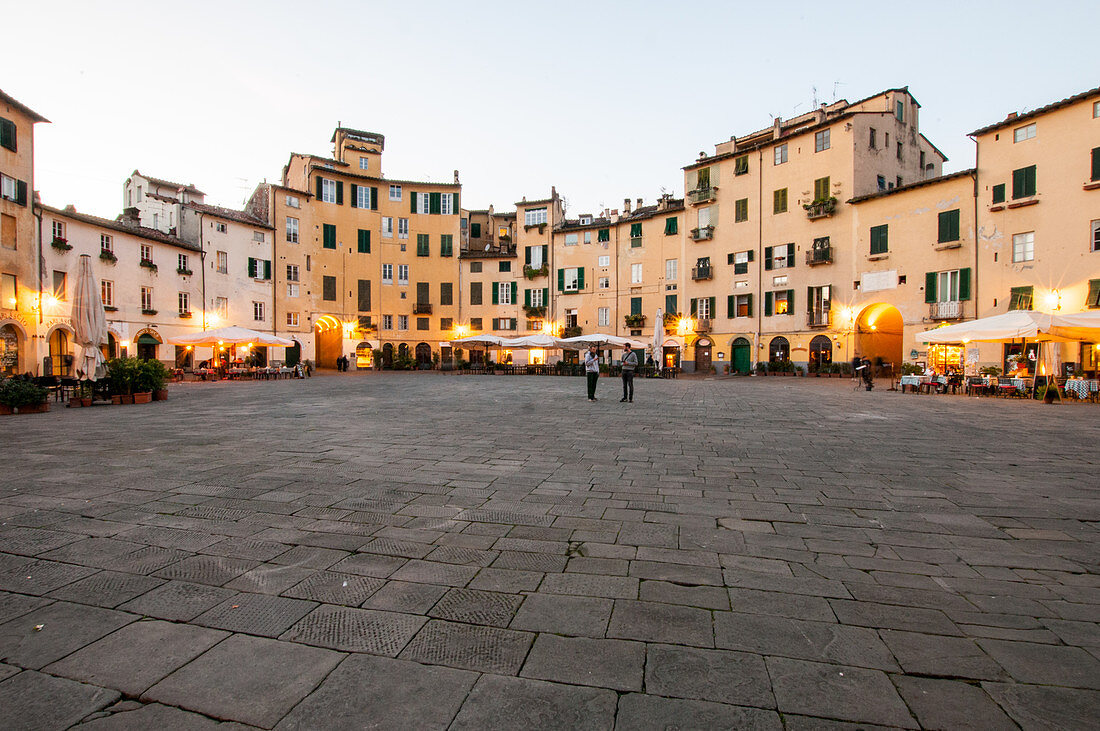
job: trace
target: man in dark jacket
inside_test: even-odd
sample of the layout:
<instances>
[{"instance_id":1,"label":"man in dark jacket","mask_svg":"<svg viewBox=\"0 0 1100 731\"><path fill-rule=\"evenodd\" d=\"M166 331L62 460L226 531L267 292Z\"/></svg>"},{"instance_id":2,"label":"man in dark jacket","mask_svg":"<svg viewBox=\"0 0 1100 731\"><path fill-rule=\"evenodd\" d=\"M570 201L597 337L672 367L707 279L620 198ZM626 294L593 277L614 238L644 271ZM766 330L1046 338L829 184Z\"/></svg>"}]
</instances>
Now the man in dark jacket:
<instances>
[{"instance_id":1,"label":"man in dark jacket","mask_svg":"<svg viewBox=\"0 0 1100 731\"><path fill-rule=\"evenodd\" d=\"M629 344L624 345L624 354L621 360L622 377L623 385L623 397L620 402L632 402L634 389L634 374L638 364L638 355L634 352Z\"/></svg>"}]
</instances>

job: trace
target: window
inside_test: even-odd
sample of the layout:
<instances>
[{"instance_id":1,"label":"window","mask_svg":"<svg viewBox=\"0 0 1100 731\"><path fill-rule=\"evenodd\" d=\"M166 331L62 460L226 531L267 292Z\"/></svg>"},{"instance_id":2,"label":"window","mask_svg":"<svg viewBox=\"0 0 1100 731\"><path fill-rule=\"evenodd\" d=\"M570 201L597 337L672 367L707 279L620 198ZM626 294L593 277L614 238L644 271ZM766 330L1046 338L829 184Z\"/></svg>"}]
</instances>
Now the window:
<instances>
[{"instance_id":1,"label":"window","mask_svg":"<svg viewBox=\"0 0 1100 731\"><path fill-rule=\"evenodd\" d=\"M482 318L470 318L470 329L476 331L480 331L483 329L483 325Z\"/></svg>"},{"instance_id":2,"label":"window","mask_svg":"<svg viewBox=\"0 0 1100 731\"><path fill-rule=\"evenodd\" d=\"M830 130L826 129L818 132L815 135L815 152L820 152L830 148Z\"/></svg>"},{"instance_id":3,"label":"window","mask_svg":"<svg viewBox=\"0 0 1100 731\"><path fill-rule=\"evenodd\" d=\"M871 127L869 130L869 149L877 149L877 132L875 128Z\"/></svg>"},{"instance_id":4,"label":"window","mask_svg":"<svg viewBox=\"0 0 1100 731\"><path fill-rule=\"evenodd\" d=\"M183 272L190 272L188 255L180 253L182 254L178 254L178 263L177 270L182 273Z\"/></svg>"},{"instance_id":5,"label":"window","mask_svg":"<svg viewBox=\"0 0 1100 731\"><path fill-rule=\"evenodd\" d=\"M448 331L453 329L453 318L440 318L440 329L444 331Z\"/></svg>"},{"instance_id":6,"label":"window","mask_svg":"<svg viewBox=\"0 0 1100 731\"><path fill-rule=\"evenodd\" d=\"M470 262L470 273L481 273L483 270L483 262Z\"/></svg>"},{"instance_id":7,"label":"window","mask_svg":"<svg viewBox=\"0 0 1100 731\"><path fill-rule=\"evenodd\" d=\"M285 199L285 203L287 207L296 208L296 209L301 207L299 198L291 195L287 195Z\"/></svg>"},{"instance_id":8,"label":"window","mask_svg":"<svg viewBox=\"0 0 1100 731\"><path fill-rule=\"evenodd\" d=\"M1033 301L1033 286L1025 286L1023 287L1014 287L1010 289L1010 295L1009 310L1031 310Z\"/></svg>"},{"instance_id":9,"label":"window","mask_svg":"<svg viewBox=\"0 0 1100 731\"><path fill-rule=\"evenodd\" d=\"M322 299L326 301L336 301L336 278L333 276L322 275Z\"/></svg>"},{"instance_id":10,"label":"window","mask_svg":"<svg viewBox=\"0 0 1100 731\"><path fill-rule=\"evenodd\" d=\"M511 272L511 261L499 261L498 264L498 272Z\"/></svg>"},{"instance_id":11,"label":"window","mask_svg":"<svg viewBox=\"0 0 1100 731\"><path fill-rule=\"evenodd\" d=\"M705 320L710 319L712 313L711 298L691 299L692 307L692 315L700 319Z\"/></svg>"},{"instance_id":12,"label":"window","mask_svg":"<svg viewBox=\"0 0 1100 731\"><path fill-rule=\"evenodd\" d=\"M153 310L153 291L151 287L140 287L140 296L141 306L143 311L149 311Z\"/></svg>"},{"instance_id":13,"label":"window","mask_svg":"<svg viewBox=\"0 0 1100 731\"><path fill-rule=\"evenodd\" d=\"M898 121L904 122L904 102L900 100L897 100L895 106L895 115Z\"/></svg>"},{"instance_id":14,"label":"window","mask_svg":"<svg viewBox=\"0 0 1100 731\"><path fill-rule=\"evenodd\" d=\"M152 217L152 227L155 229L159 229L159 214L154 213ZM224 224L219 223L216 226L218 232L223 233L227 230Z\"/></svg>"},{"instance_id":15,"label":"window","mask_svg":"<svg viewBox=\"0 0 1100 731\"><path fill-rule=\"evenodd\" d=\"M271 273L271 261L248 257L248 273L249 277L258 280L269 280Z\"/></svg>"},{"instance_id":16,"label":"window","mask_svg":"<svg viewBox=\"0 0 1100 731\"><path fill-rule=\"evenodd\" d=\"M574 233L569 233L565 235L564 246L574 246L578 244L578 234Z\"/></svg>"},{"instance_id":17,"label":"window","mask_svg":"<svg viewBox=\"0 0 1100 731\"><path fill-rule=\"evenodd\" d=\"M592 231L585 231L583 235L583 244L592 244Z\"/></svg>"},{"instance_id":18,"label":"window","mask_svg":"<svg viewBox=\"0 0 1100 731\"><path fill-rule=\"evenodd\" d=\"M383 238L393 238L393 217L382 217L381 222L381 234Z\"/></svg>"},{"instance_id":19,"label":"window","mask_svg":"<svg viewBox=\"0 0 1100 731\"><path fill-rule=\"evenodd\" d=\"M393 330L393 316L388 314L383 314L382 319L381 328L384 330Z\"/></svg>"},{"instance_id":20,"label":"window","mask_svg":"<svg viewBox=\"0 0 1100 731\"><path fill-rule=\"evenodd\" d=\"M265 236L263 232L255 231L253 233L253 242L263 243L265 240Z\"/></svg>"},{"instance_id":21,"label":"window","mask_svg":"<svg viewBox=\"0 0 1100 731\"><path fill-rule=\"evenodd\" d=\"M529 246L525 248L525 264L533 269L539 270L546 262L546 255L545 246Z\"/></svg>"},{"instance_id":22,"label":"window","mask_svg":"<svg viewBox=\"0 0 1100 731\"><path fill-rule=\"evenodd\" d=\"M140 244L140 261L145 262L152 262L151 245L145 244Z\"/></svg>"},{"instance_id":23,"label":"window","mask_svg":"<svg viewBox=\"0 0 1100 731\"><path fill-rule=\"evenodd\" d=\"M888 252L888 224L870 227L870 255L884 254Z\"/></svg>"},{"instance_id":24,"label":"window","mask_svg":"<svg viewBox=\"0 0 1100 731\"><path fill-rule=\"evenodd\" d=\"M598 229L597 234L597 242L609 242L610 238L610 231L607 227L602 229Z\"/></svg>"},{"instance_id":25,"label":"window","mask_svg":"<svg viewBox=\"0 0 1100 731\"><path fill-rule=\"evenodd\" d=\"M428 234L417 234L417 257L426 257L430 255L430 240Z\"/></svg>"},{"instance_id":26,"label":"window","mask_svg":"<svg viewBox=\"0 0 1100 731\"><path fill-rule=\"evenodd\" d=\"M786 188L774 190L773 197L773 214L780 214L788 211L788 189Z\"/></svg>"},{"instance_id":27,"label":"window","mask_svg":"<svg viewBox=\"0 0 1100 731\"><path fill-rule=\"evenodd\" d=\"M830 198L831 189L830 182L830 177L823 177L814 180L814 201L823 201Z\"/></svg>"},{"instance_id":28,"label":"window","mask_svg":"<svg viewBox=\"0 0 1100 731\"><path fill-rule=\"evenodd\" d=\"M631 284L641 284L643 280L643 263L633 263L631 266Z\"/></svg>"},{"instance_id":29,"label":"window","mask_svg":"<svg viewBox=\"0 0 1100 731\"><path fill-rule=\"evenodd\" d=\"M289 282L294 282L296 283L300 281L300 273L299 266L288 264L286 267L286 280Z\"/></svg>"},{"instance_id":30,"label":"window","mask_svg":"<svg viewBox=\"0 0 1100 731\"><path fill-rule=\"evenodd\" d=\"M1033 165L1028 167L1014 170L1012 179L1013 189L1012 198L1017 199L1036 195L1036 166Z\"/></svg>"},{"instance_id":31,"label":"window","mask_svg":"<svg viewBox=\"0 0 1100 731\"><path fill-rule=\"evenodd\" d=\"M728 310L727 317L731 318L752 317L752 294L742 294L740 295L728 295Z\"/></svg>"},{"instance_id":32,"label":"window","mask_svg":"<svg viewBox=\"0 0 1100 731\"><path fill-rule=\"evenodd\" d=\"M320 179L321 201L327 203L337 203L337 198L336 192L337 188L336 181L322 178Z\"/></svg>"},{"instance_id":33,"label":"window","mask_svg":"<svg viewBox=\"0 0 1100 731\"><path fill-rule=\"evenodd\" d=\"M664 231L665 235L674 235L678 233L678 217L667 217L665 223L665 227Z\"/></svg>"},{"instance_id":34,"label":"window","mask_svg":"<svg viewBox=\"0 0 1100 731\"><path fill-rule=\"evenodd\" d=\"M219 222L215 224L215 230L219 233L227 233L227 224ZM158 214L154 214L154 228L158 227L156 219Z\"/></svg>"},{"instance_id":35,"label":"window","mask_svg":"<svg viewBox=\"0 0 1100 731\"><path fill-rule=\"evenodd\" d=\"M101 280L101 297L104 307L114 307L114 283L110 280ZM11 303L5 303L6 307Z\"/></svg>"},{"instance_id":36,"label":"window","mask_svg":"<svg viewBox=\"0 0 1100 731\"><path fill-rule=\"evenodd\" d=\"M583 268L564 268L558 270L559 280L559 291L568 292L575 292L580 290L583 286Z\"/></svg>"},{"instance_id":37,"label":"window","mask_svg":"<svg viewBox=\"0 0 1100 731\"><path fill-rule=\"evenodd\" d=\"M183 315L189 315L190 311L189 292L178 292L178 314Z\"/></svg>"},{"instance_id":38,"label":"window","mask_svg":"<svg viewBox=\"0 0 1100 731\"><path fill-rule=\"evenodd\" d=\"M1100 220L1094 220L1090 222L1091 232L1091 251L1094 252L1100 251Z\"/></svg>"},{"instance_id":39,"label":"window","mask_svg":"<svg viewBox=\"0 0 1100 731\"><path fill-rule=\"evenodd\" d=\"M516 282L495 282L497 296L494 304L507 305L514 304L513 299L513 292L516 286Z\"/></svg>"},{"instance_id":40,"label":"window","mask_svg":"<svg viewBox=\"0 0 1100 731\"><path fill-rule=\"evenodd\" d=\"M398 285L403 286L407 286L409 283L409 266L405 264L398 264Z\"/></svg>"},{"instance_id":41,"label":"window","mask_svg":"<svg viewBox=\"0 0 1100 731\"><path fill-rule=\"evenodd\" d=\"M896 143L896 156L899 161L903 159L903 145L900 141ZM898 184L900 187L900 182Z\"/></svg>"},{"instance_id":42,"label":"window","mask_svg":"<svg viewBox=\"0 0 1100 731\"><path fill-rule=\"evenodd\" d=\"M298 327L300 323L299 314L298 312L286 312L286 325L290 327Z\"/></svg>"},{"instance_id":43,"label":"window","mask_svg":"<svg viewBox=\"0 0 1100 731\"><path fill-rule=\"evenodd\" d=\"M322 224L323 240L322 242L323 248L335 250L337 245L336 238L336 229L335 225L329 224Z\"/></svg>"},{"instance_id":44,"label":"window","mask_svg":"<svg viewBox=\"0 0 1100 731\"><path fill-rule=\"evenodd\" d=\"M440 282L440 305L445 306L449 306L453 305L453 282Z\"/></svg>"},{"instance_id":45,"label":"window","mask_svg":"<svg viewBox=\"0 0 1100 731\"><path fill-rule=\"evenodd\" d=\"M481 305L483 302L483 282L472 282L470 286L470 305Z\"/></svg>"},{"instance_id":46,"label":"window","mask_svg":"<svg viewBox=\"0 0 1100 731\"><path fill-rule=\"evenodd\" d=\"M14 152L17 151L17 128L14 122L8 119L0 118L0 146L10 150Z\"/></svg>"},{"instance_id":47,"label":"window","mask_svg":"<svg viewBox=\"0 0 1100 731\"><path fill-rule=\"evenodd\" d=\"M669 259L665 261L666 266L665 277L666 281L676 281L678 277L678 259Z\"/></svg>"},{"instance_id":48,"label":"window","mask_svg":"<svg viewBox=\"0 0 1100 731\"><path fill-rule=\"evenodd\" d=\"M400 331L408 330L409 322L409 315L397 315L397 329Z\"/></svg>"},{"instance_id":49,"label":"window","mask_svg":"<svg viewBox=\"0 0 1100 731\"><path fill-rule=\"evenodd\" d=\"M705 229L711 226L712 222L712 209L717 207L706 206L698 209L697 216L697 225L700 230Z\"/></svg>"},{"instance_id":50,"label":"window","mask_svg":"<svg viewBox=\"0 0 1100 731\"><path fill-rule=\"evenodd\" d=\"M224 297L215 297L215 314L223 320L227 317L228 307L228 299Z\"/></svg>"},{"instance_id":51,"label":"window","mask_svg":"<svg viewBox=\"0 0 1100 731\"><path fill-rule=\"evenodd\" d=\"M106 253L113 254L113 239L112 235L102 234L100 236L101 253Z\"/></svg>"},{"instance_id":52,"label":"window","mask_svg":"<svg viewBox=\"0 0 1100 731\"><path fill-rule=\"evenodd\" d=\"M598 326L603 327L610 326L610 307L598 307Z\"/></svg>"},{"instance_id":53,"label":"window","mask_svg":"<svg viewBox=\"0 0 1100 731\"><path fill-rule=\"evenodd\" d=\"M298 283L288 282L287 285L287 297L295 297L299 296L300 292L300 286Z\"/></svg>"},{"instance_id":54,"label":"window","mask_svg":"<svg viewBox=\"0 0 1100 731\"><path fill-rule=\"evenodd\" d=\"M216 251L216 264L218 273L228 273L227 252L223 251Z\"/></svg>"},{"instance_id":55,"label":"window","mask_svg":"<svg viewBox=\"0 0 1100 731\"><path fill-rule=\"evenodd\" d=\"M362 209L371 209L372 207L371 193L372 189L370 187L361 185L355 186L353 184L352 188L355 193L355 207Z\"/></svg>"},{"instance_id":56,"label":"window","mask_svg":"<svg viewBox=\"0 0 1100 731\"><path fill-rule=\"evenodd\" d=\"M735 158L734 165L734 169L735 175L743 175L749 173L749 159L747 154Z\"/></svg>"},{"instance_id":57,"label":"window","mask_svg":"<svg viewBox=\"0 0 1100 731\"><path fill-rule=\"evenodd\" d=\"M639 221L638 223L632 223L630 230L631 248L637 248L642 246L642 225Z\"/></svg>"},{"instance_id":58,"label":"window","mask_svg":"<svg viewBox=\"0 0 1100 731\"><path fill-rule=\"evenodd\" d=\"M440 245L441 243L440 254L443 257L449 257L453 256L453 234L442 234L440 237Z\"/></svg>"},{"instance_id":59,"label":"window","mask_svg":"<svg viewBox=\"0 0 1100 731\"><path fill-rule=\"evenodd\" d=\"M792 243L784 245L765 247L764 254L764 258L765 270L782 269L794 266L795 245ZM738 271L735 267L735 274L740 274L747 273L747 266L745 271Z\"/></svg>"},{"instance_id":60,"label":"window","mask_svg":"<svg viewBox=\"0 0 1100 731\"><path fill-rule=\"evenodd\" d=\"M610 289L610 281L609 277L598 277L598 289Z\"/></svg>"},{"instance_id":61,"label":"window","mask_svg":"<svg viewBox=\"0 0 1100 731\"><path fill-rule=\"evenodd\" d=\"M735 201L735 222L743 222L748 220L748 198L743 198Z\"/></svg>"},{"instance_id":62,"label":"window","mask_svg":"<svg viewBox=\"0 0 1100 731\"><path fill-rule=\"evenodd\" d=\"M938 242L943 243L959 241L960 237L959 227L960 217L960 209L953 209L955 210L945 211L938 214Z\"/></svg>"},{"instance_id":63,"label":"window","mask_svg":"<svg viewBox=\"0 0 1100 731\"><path fill-rule=\"evenodd\" d=\"M524 215L525 217L524 221L526 226L531 226L545 224L547 223L547 208L539 208L537 209L526 209Z\"/></svg>"},{"instance_id":64,"label":"window","mask_svg":"<svg viewBox=\"0 0 1100 731\"><path fill-rule=\"evenodd\" d=\"M359 170L369 170L369 158L364 156L359 156Z\"/></svg>"},{"instance_id":65,"label":"window","mask_svg":"<svg viewBox=\"0 0 1100 731\"><path fill-rule=\"evenodd\" d=\"M398 239L409 239L409 222L407 218L398 218Z\"/></svg>"},{"instance_id":66,"label":"window","mask_svg":"<svg viewBox=\"0 0 1100 731\"><path fill-rule=\"evenodd\" d=\"M389 187L389 201L402 201L402 185L394 185L392 183Z\"/></svg>"},{"instance_id":67,"label":"window","mask_svg":"<svg viewBox=\"0 0 1100 731\"><path fill-rule=\"evenodd\" d=\"M52 235L54 239L66 240L66 226L64 222L56 221L52 221Z\"/></svg>"},{"instance_id":68,"label":"window","mask_svg":"<svg viewBox=\"0 0 1100 731\"><path fill-rule=\"evenodd\" d=\"M877 175L877 186L879 191L883 191L887 190L887 186L885 176L881 175Z\"/></svg>"},{"instance_id":69,"label":"window","mask_svg":"<svg viewBox=\"0 0 1100 731\"><path fill-rule=\"evenodd\" d=\"M286 241L292 243L299 243L299 222L298 218L286 217Z\"/></svg>"},{"instance_id":70,"label":"window","mask_svg":"<svg viewBox=\"0 0 1100 731\"><path fill-rule=\"evenodd\" d=\"M546 291L542 289L534 289L532 290L527 290L527 295L530 302L530 307L542 307L546 305Z\"/></svg>"},{"instance_id":71,"label":"window","mask_svg":"<svg viewBox=\"0 0 1100 731\"><path fill-rule=\"evenodd\" d=\"M1094 102L1093 107L1093 118L1100 118L1100 101Z\"/></svg>"},{"instance_id":72,"label":"window","mask_svg":"<svg viewBox=\"0 0 1100 731\"><path fill-rule=\"evenodd\" d=\"M1013 262L1022 262L1034 260L1034 232L1027 232L1013 235Z\"/></svg>"},{"instance_id":73,"label":"window","mask_svg":"<svg viewBox=\"0 0 1100 731\"><path fill-rule=\"evenodd\" d=\"M765 292L764 316L781 315L793 315L793 308L794 294L793 290L781 290Z\"/></svg>"},{"instance_id":74,"label":"window","mask_svg":"<svg viewBox=\"0 0 1100 731\"><path fill-rule=\"evenodd\" d=\"M1036 124L1032 123L1015 129L1014 132L1013 139L1014 143L1022 142L1034 138L1036 135Z\"/></svg>"},{"instance_id":75,"label":"window","mask_svg":"<svg viewBox=\"0 0 1100 731\"><path fill-rule=\"evenodd\" d=\"M779 165L788 162L788 145L785 143L774 148L774 165Z\"/></svg>"},{"instance_id":76,"label":"window","mask_svg":"<svg viewBox=\"0 0 1100 731\"><path fill-rule=\"evenodd\" d=\"M598 266L603 267L609 267L610 259L609 255L603 255L598 257Z\"/></svg>"},{"instance_id":77,"label":"window","mask_svg":"<svg viewBox=\"0 0 1100 731\"><path fill-rule=\"evenodd\" d=\"M19 205L26 206L27 202L27 185L25 181L18 180L4 175L0 175L0 197L14 202Z\"/></svg>"},{"instance_id":78,"label":"window","mask_svg":"<svg viewBox=\"0 0 1100 731\"><path fill-rule=\"evenodd\" d=\"M1095 182L1100 180L1100 147L1091 149L1091 181Z\"/></svg>"},{"instance_id":79,"label":"window","mask_svg":"<svg viewBox=\"0 0 1100 731\"><path fill-rule=\"evenodd\" d=\"M788 282L788 275L781 275L773 277L772 285L777 287L782 286L786 286Z\"/></svg>"},{"instance_id":80,"label":"window","mask_svg":"<svg viewBox=\"0 0 1100 731\"><path fill-rule=\"evenodd\" d=\"M17 248L17 225L15 216L5 214L0 214L0 246L13 250Z\"/></svg>"},{"instance_id":81,"label":"window","mask_svg":"<svg viewBox=\"0 0 1100 731\"><path fill-rule=\"evenodd\" d=\"M382 271L381 276L382 284L393 284L393 264L382 264Z\"/></svg>"},{"instance_id":82,"label":"window","mask_svg":"<svg viewBox=\"0 0 1100 731\"><path fill-rule=\"evenodd\" d=\"M940 302L956 302L969 299L970 269L928 273L926 277L926 301L931 303Z\"/></svg>"}]
</instances>

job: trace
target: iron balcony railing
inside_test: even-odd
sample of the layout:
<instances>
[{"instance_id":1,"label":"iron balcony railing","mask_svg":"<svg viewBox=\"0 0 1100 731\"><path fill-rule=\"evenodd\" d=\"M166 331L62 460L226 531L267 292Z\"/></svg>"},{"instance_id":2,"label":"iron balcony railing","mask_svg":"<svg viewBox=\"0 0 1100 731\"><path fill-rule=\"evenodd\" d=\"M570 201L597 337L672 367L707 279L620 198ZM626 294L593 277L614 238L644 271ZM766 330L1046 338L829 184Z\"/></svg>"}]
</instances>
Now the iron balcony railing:
<instances>
[{"instance_id":1,"label":"iron balcony railing","mask_svg":"<svg viewBox=\"0 0 1100 731\"><path fill-rule=\"evenodd\" d=\"M828 264L833 262L833 254L831 246L814 248L806 252L806 261L809 266L814 266L822 264Z\"/></svg>"},{"instance_id":2,"label":"iron balcony railing","mask_svg":"<svg viewBox=\"0 0 1100 731\"><path fill-rule=\"evenodd\" d=\"M716 188L711 186L698 188L688 192L688 198L690 203L694 205L712 201L716 199Z\"/></svg>"},{"instance_id":3,"label":"iron balcony railing","mask_svg":"<svg viewBox=\"0 0 1100 731\"><path fill-rule=\"evenodd\" d=\"M691 230L691 236L694 241L701 241L708 240L713 238L714 229L713 225L695 228Z\"/></svg>"},{"instance_id":4,"label":"iron balcony railing","mask_svg":"<svg viewBox=\"0 0 1100 731\"><path fill-rule=\"evenodd\" d=\"M712 267L708 265L706 266L697 266L692 268L692 279L696 281L712 279L713 275Z\"/></svg>"},{"instance_id":5,"label":"iron balcony railing","mask_svg":"<svg viewBox=\"0 0 1100 731\"><path fill-rule=\"evenodd\" d=\"M414 305L414 314L432 314L432 305L429 303L421 303L419 302Z\"/></svg>"},{"instance_id":6,"label":"iron balcony railing","mask_svg":"<svg viewBox=\"0 0 1100 731\"><path fill-rule=\"evenodd\" d=\"M808 327L828 327L830 323L830 310L810 310L807 315Z\"/></svg>"},{"instance_id":7,"label":"iron balcony railing","mask_svg":"<svg viewBox=\"0 0 1100 731\"><path fill-rule=\"evenodd\" d=\"M959 301L946 301L944 302L938 302L930 303L930 318L935 319L958 319L962 317L962 303Z\"/></svg>"}]
</instances>

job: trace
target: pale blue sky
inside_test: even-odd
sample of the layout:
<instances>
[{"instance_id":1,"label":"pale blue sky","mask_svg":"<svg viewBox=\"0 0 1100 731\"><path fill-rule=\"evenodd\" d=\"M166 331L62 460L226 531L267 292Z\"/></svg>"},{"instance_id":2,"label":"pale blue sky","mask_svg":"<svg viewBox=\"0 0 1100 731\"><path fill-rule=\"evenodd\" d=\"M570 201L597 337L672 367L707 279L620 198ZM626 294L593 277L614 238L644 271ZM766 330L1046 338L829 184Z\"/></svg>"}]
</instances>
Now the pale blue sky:
<instances>
[{"instance_id":1,"label":"pale blue sky","mask_svg":"<svg viewBox=\"0 0 1100 731\"><path fill-rule=\"evenodd\" d=\"M454 169L461 170L465 206L508 208L523 196L544 197L553 183L567 200L571 214L621 205L623 197L654 199L663 189L682 195L682 166L730 135L742 135L811 108L814 85L820 101L861 98L886 88L907 85L922 105L922 131L950 157L946 172L971 166L974 146L965 134L1019 109L1034 108L1099 85L1095 34L1100 22L1100 2L794 2L771 4L698 0L691 2L349 2L104 2L36 0L7 7L2 89L53 121L37 128L37 184L46 203L112 217L120 211L122 183L132 170L198 185L216 204L239 205L257 181L278 179L290 151L331 154L330 137L336 122L386 135L385 169L390 177L450 181Z\"/></svg>"}]
</instances>

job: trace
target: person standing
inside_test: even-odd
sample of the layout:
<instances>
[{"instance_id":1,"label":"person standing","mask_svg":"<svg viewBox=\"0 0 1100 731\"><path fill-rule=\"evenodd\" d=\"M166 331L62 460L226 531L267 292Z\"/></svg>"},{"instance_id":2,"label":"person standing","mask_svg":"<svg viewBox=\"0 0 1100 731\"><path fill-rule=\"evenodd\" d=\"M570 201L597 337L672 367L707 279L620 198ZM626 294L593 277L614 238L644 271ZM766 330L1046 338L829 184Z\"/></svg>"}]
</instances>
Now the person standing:
<instances>
[{"instance_id":1,"label":"person standing","mask_svg":"<svg viewBox=\"0 0 1100 731\"><path fill-rule=\"evenodd\" d=\"M587 380L587 387L588 399L591 403L597 401L595 394L597 384L599 376L599 365L596 345L592 343L585 355L584 361Z\"/></svg>"},{"instance_id":2,"label":"person standing","mask_svg":"<svg viewBox=\"0 0 1100 731\"><path fill-rule=\"evenodd\" d=\"M620 402L628 402L632 403L634 390L634 378L635 370L638 364L638 355L632 349L631 345L627 344L624 347L624 354L621 360L621 371L623 387L623 397Z\"/></svg>"}]
</instances>

